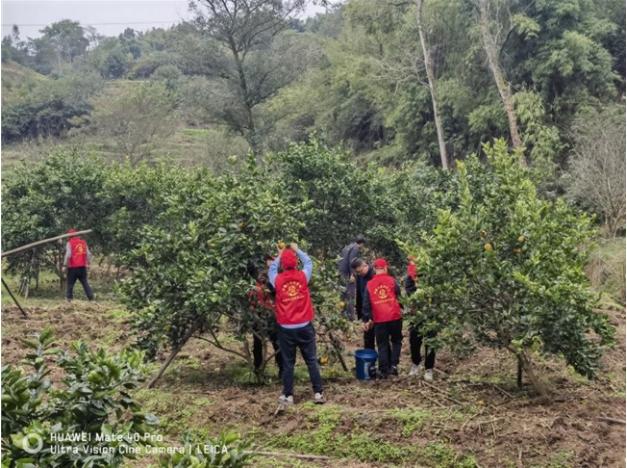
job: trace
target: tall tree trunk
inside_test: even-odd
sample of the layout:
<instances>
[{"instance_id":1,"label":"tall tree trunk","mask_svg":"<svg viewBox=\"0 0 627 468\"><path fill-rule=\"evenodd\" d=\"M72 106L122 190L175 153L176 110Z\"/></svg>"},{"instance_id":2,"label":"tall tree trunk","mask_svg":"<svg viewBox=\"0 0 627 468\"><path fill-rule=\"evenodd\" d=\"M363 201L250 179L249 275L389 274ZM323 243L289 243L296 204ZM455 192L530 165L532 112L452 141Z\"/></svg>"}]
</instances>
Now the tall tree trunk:
<instances>
[{"instance_id":1,"label":"tall tree trunk","mask_svg":"<svg viewBox=\"0 0 627 468\"><path fill-rule=\"evenodd\" d=\"M423 50L423 56L431 97L440 155L442 168L448 170L448 159L444 137L443 127L439 113L434 72L430 54L422 26L422 10L423 0L416 0L416 18L422 50Z\"/></svg>"},{"instance_id":2,"label":"tall tree trunk","mask_svg":"<svg viewBox=\"0 0 627 468\"><path fill-rule=\"evenodd\" d=\"M510 84L506 80L500 65L498 57L499 51L497 45L496 37L490 31L490 21L488 7L489 0L478 0L479 12L479 22L483 47L487 57L489 67L494 79L507 116L512 144L515 149L522 148L522 143L518 128L516 115L514 107ZM520 161L523 166L527 165L522 152Z\"/></svg>"},{"instance_id":3,"label":"tall tree trunk","mask_svg":"<svg viewBox=\"0 0 627 468\"><path fill-rule=\"evenodd\" d=\"M261 150L258 136L253 114L253 106L250 100L250 93L242 59L233 41L230 41L231 50L237 69L240 89L242 93L246 114L247 126L247 130L243 135L247 141L256 160L259 164L261 156Z\"/></svg>"}]
</instances>

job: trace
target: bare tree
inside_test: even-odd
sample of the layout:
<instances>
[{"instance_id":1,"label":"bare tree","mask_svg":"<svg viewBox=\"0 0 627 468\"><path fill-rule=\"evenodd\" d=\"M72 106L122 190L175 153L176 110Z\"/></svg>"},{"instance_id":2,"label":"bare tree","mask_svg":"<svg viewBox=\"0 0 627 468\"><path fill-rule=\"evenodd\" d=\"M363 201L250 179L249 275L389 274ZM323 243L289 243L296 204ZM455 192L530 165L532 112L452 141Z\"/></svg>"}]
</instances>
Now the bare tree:
<instances>
[{"instance_id":1,"label":"bare tree","mask_svg":"<svg viewBox=\"0 0 627 468\"><path fill-rule=\"evenodd\" d=\"M286 20L304 5L305 0L191 0L190 7L196 15L196 23L205 34L217 43L218 48L214 63L209 66L212 77L222 82L216 86L222 95L222 107L217 116L227 125L246 139L256 157L260 157L262 150L262 142L254 109L272 96L286 83L284 69L273 60L269 60L269 53L276 36L287 27Z\"/></svg>"},{"instance_id":2,"label":"bare tree","mask_svg":"<svg viewBox=\"0 0 627 468\"><path fill-rule=\"evenodd\" d=\"M512 28L511 21L511 14L507 6L508 0L471 0L478 13L478 21L482 45L487 57L489 68L492 74L507 116L513 148L521 148L522 144L510 85L506 78L500 62L501 51ZM521 164L526 166L526 160L521 155Z\"/></svg>"},{"instance_id":3,"label":"bare tree","mask_svg":"<svg viewBox=\"0 0 627 468\"><path fill-rule=\"evenodd\" d=\"M595 110L587 112L576 118L571 128L571 132L574 142L569 170L570 182L568 189L569 196L579 201L588 208L601 215L607 235L613 236L625 228L626 205L625 170L626 143L625 110L623 105L615 105L605 108L600 112Z\"/></svg>"}]
</instances>

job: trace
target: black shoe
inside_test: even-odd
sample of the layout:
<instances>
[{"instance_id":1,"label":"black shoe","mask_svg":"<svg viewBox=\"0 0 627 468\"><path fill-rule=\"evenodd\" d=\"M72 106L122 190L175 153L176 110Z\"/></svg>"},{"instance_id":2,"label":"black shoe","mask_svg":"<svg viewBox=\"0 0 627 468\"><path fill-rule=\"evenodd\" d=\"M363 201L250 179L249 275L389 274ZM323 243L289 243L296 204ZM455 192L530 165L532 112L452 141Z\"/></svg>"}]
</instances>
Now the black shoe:
<instances>
[{"instance_id":1,"label":"black shoe","mask_svg":"<svg viewBox=\"0 0 627 468\"><path fill-rule=\"evenodd\" d=\"M398 370L396 366L392 366L390 370L389 374L394 376L398 376Z\"/></svg>"}]
</instances>

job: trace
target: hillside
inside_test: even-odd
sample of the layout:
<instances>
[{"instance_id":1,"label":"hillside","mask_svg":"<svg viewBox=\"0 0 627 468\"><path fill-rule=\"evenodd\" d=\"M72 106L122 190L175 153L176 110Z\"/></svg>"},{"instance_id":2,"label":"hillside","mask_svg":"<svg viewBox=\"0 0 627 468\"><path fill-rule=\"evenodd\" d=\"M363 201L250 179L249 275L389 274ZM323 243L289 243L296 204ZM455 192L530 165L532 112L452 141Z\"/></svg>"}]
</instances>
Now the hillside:
<instances>
[{"instance_id":1,"label":"hillside","mask_svg":"<svg viewBox=\"0 0 627 468\"><path fill-rule=\"evenodd\" d=\"M47 77L30 68L24 66L12 61L8 61L1 64L1 74L2 104L10 103L24 95L30 89L37 84L48 79Z\"/></svg>"}]
</instances>

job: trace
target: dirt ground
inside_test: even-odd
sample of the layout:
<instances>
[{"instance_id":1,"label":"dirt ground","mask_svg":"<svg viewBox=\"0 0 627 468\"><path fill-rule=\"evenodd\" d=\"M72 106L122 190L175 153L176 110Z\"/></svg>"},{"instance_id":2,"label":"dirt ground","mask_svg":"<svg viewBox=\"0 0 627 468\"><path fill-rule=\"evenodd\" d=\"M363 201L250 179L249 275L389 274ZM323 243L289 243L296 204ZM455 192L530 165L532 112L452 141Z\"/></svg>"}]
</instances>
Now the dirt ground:
<instances>
[{"instance_id":1,"label":"dirt ground","mask_svg":"<svg viewBox=\"0 0 627 468\"><path fill-rule=\"evenodd\" d=\"M273 365L269 365L270 384L256 386L247 370L231 356L198 340L189 342L154 390L141 389L136 398L161 418L161 430L173 441L187 431L214 436L224 429L233 429L254 440L254 450L267 453L254 458L254 466L375 466L582 467L620 467L625 463L625 311L608 311L617 329L617 345L603 359L604 368L597 381L588 381L569 370L558 360L541 360L537 367L552 389L551 397L544 400L534 396L529 387L517 388L515 382L515 362L509 354L483 348L461 360L442 350L436 361L437 371L432 385L406 375L410 363L408 345L405 338L400 378L374 382L359 382L337 365L322 367L328 404L315 406L310 403L311 393L302 360L297 361L295 406L275 417L280 388ZM113 302L98 304L77 301L73 304L27 306L30 318L24 319L16 307L5 305L2 315L2 364L17 363L26 353L19 340L48 326L52 327L60 347L78 339L116 351L132 341L127 313ZM359 340L356 332L347 346L347 351L358 348ZM139 460L131 466L148 466L153 460Z\"/></svg>"}]
</instances>

